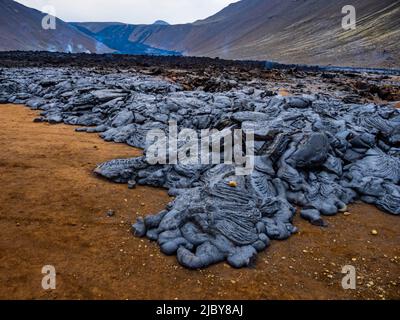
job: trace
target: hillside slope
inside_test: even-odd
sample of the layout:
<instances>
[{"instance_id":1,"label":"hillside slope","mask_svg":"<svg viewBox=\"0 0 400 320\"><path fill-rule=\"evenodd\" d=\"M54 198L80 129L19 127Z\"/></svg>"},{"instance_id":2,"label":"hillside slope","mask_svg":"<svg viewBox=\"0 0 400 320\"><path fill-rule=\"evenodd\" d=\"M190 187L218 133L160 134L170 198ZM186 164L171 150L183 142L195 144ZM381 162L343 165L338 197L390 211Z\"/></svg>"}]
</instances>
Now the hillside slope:
<instances>
[{"instance_id":1,"label":"hillside slope","mask_svg":"<svg viewBox=\"0 0 400 320\"><path fill-rule=\"evenodd\" d=\"M44 30L42 27L42 21L44 14L34 9L29 8L11 0L0 0L0 51L25 50L42 51L75 52L83 52L100 53L113 52L107 46L86 35L64 21L57 19L55 30Z\"/></svg>"},{"instance_id":2,"label":"hillside slope","mask_svg":"<svg viewBox=\"0 0 400 320\"><path fill-rule=\"evenodd\" d=\"M339 65L377 67L400 67L400 54L398 48L400 41L400 4L398 0L337 0L333 1L319 0L242 0L229 6L210 18L190 24L166 26L161 25L137 26L130 35L130 41L137 42L163 49L179 51L187 55L207 56L234 59L274 60L286 63L328 64ZM342 7L349 4L355 5L357 13L357 29L353 31L346 31L341 28L342 14Z\"/></svg>"}]
</instances>

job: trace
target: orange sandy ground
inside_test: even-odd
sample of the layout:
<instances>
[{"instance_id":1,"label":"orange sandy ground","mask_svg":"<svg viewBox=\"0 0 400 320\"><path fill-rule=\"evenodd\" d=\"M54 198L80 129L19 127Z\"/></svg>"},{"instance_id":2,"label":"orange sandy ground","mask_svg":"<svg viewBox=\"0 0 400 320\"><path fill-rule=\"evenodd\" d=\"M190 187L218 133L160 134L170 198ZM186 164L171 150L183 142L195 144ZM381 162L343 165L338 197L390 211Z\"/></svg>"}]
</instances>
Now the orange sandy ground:
<instances>
[{"instance_id":1,"label":"orange sandy ground","mask_svg":"<svg viewBox=\"0 0 400 320\"><path fill-rule=\"evenodd\" d=\"M141 152L127 146L104 142L96 134L76 133L73 127L31 122L37 113L21 106L1 105L0 113L0 299L370 299L400 299L400 217L385 214L371 206L359 204L350 207L351 216L340 215L327 219L329 227L325 229L312 226L296 217L295 222L302 232L283 242L274 241L269 249L260 254L254 268L235 270L224 263L200 271L191 271L180 267L174 257L168 257L160 253L157 244L130 236L130 224L137 216L159 212L169 200L165 190L146 187L129 190L126 185L118 185L95 177L91 172L97 164L110 159L137 156ZM357 290L344 291L341 286L341 267L350 264L356 266L358 278ZM41 287L41 267L49 264L55 266L57 273L57 290L45 292ZM107 217L106 212L110 209L115 210L116 217ZM373 228L379 232L377 236L370 235Z\"/></svg>"}]
</instances>

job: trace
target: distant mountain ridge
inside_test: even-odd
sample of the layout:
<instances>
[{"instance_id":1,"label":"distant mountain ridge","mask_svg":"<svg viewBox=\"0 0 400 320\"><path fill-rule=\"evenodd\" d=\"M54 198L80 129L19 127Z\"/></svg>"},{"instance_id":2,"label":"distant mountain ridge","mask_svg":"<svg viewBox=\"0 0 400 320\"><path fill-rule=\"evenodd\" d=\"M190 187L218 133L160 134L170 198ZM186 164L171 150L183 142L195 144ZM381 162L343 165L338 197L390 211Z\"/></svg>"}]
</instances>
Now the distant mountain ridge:
<instances>
[{"instance_id":1,"label":"distant mountain ridge","mask_svg":"<svg viewBox=\"0 0 400 320\"><path fill-rule=\"evenodd\" d=\"M110 52L132 54L206 56L228 59L275 61L290 64L330 65L381 68L400 68L400 0L243 0L233 3L211 17L186 24L170 25L162 20L150 25L139 25L110 22L67 23L57 19L57 30L41 30L41 21L43 14L36 10L28 8L11 0L0 0L0 50L40 50L70 52L92 52L101 53ZM357 30L346 31L341 28L342 8L345 4L355 6L357 14Z\"/></svg>"},{"instance_id":2,"label":"distant mountain ridge","mask_svg":"<svg viewBox=\"0 0 400 320\"><path fill-rule=\"evenodd\" d=\"M238 59L271 60L288 63L324 64L377 67L381 66L392 67L400 67L400 1L396 0L274 0L243 0L232 4L215 15L192 24L171 26L161 26L156 29L152 26L134 30L130 38L131 41L143 39L142 43L160 48L180 51L187 55L194 55ZM346 5L352 5L356 8L357 18L357 28L353 31L344 31L340 25L343 17L342 8Z\"/></svg>"},{"instance_id":3,"label":"distant mountain ridge","mask_svg":"<svg viewBox=\"0 0 400 320\"><path fill-rule=\"evenodd\" d=\"M29 8L11 0L0 0L0 51L11 51L15 50L34 51L41 51L39 50L49 51L68 52L107 53L115 51L98 41L79 31L69 24L59 19L56 20L56 30L44 30L42 27L42 20L45 14L37 10Z\"/></svg>"},{"instance_id":4,"label":"distant mountain ridge","mask_svg":"<svg viewBox=\"0 0 400 320\"><path fill-rule=\"evenodd\" d=\"M130 42L142 44L162 49L181 52L186 55L217 57L229 59L271 60L286 63L295 63L368 67L400 67L400 1L396 0L243 0L232 4L211 17L190 24L170 25L135 25L129 38ZM357 29L353 31L344 31L340 25L343 17L342 9L346 4L355 6L357 14ZM100 27L95 23L89 23L90 28Z\"/></svg>"},{"instance_id":5,"label":"distant mountain ridge","mask_svg":"<svg viewBox=\"0 0 400 320\"><path fill-rule=\"evenodd\" d=\"M158 20L154 22L153 25L171 25L167 22L162 20Z\"/></svg>"},{"instance_id":6,"label":"distant mountain ridge","mask_svg":"<svg viewBox=\"0 0 400 320\"><path fill-rule=\"evenodd\" d=\"M181 55L179 52L154 48L139 41L130 41L130 37L136 27L137 26L133 25L118 23L114 24L110 23L97 23L93 24L89 23L71 23L72 26L91 37L102 43L116 52L114 53L125 54L130 54L139 55L143 54L148 55L159 55L163 56L168 55ZM159 25L166 25L160 23Z\"/></svg>"}]
</instances>

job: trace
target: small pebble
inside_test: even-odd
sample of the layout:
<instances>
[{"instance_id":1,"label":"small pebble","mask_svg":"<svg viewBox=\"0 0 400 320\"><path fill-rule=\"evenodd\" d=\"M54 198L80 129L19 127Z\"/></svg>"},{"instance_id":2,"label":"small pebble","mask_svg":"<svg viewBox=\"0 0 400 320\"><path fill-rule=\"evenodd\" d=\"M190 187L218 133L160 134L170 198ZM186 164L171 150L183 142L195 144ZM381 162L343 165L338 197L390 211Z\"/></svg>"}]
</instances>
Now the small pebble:
<instances>
[{"instance_id":1,"label":"small pebble","mask_svg":"<svg viewBox=\"0 0 400 320\"><path fill-rule=\"evenodd\" d=\"M372 230L371 233L373 235L378 235L378 231L376 230Z\"/></svg>"},{"instance_id":2,"label":"small pebble","mask_svg":"<svg viewBox=\"0 0 400 320\"><path fill-rule=\"evenodd\" d=\"M115 216L115 212L113 210L109 210L107 213L108 218L109 217L111 217Z\"/></svg>"},{"instance_id":3,"label":"small pebble","mask_svg":"<svg viewBox=\"0 0 400 320\"><path fill-rule=\"evenodd\" d=\"M236 181L231 181L227 184L231 187L237 187L238 185Z\"/></svg>"}]
</instances>

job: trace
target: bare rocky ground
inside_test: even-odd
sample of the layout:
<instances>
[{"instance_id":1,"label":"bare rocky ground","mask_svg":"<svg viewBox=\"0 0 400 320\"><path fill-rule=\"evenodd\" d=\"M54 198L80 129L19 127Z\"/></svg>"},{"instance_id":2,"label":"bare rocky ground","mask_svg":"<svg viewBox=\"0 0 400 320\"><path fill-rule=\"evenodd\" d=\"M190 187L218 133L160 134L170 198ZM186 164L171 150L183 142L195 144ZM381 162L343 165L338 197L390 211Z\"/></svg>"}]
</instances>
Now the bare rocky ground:
<instances>
[{"instance_id":1,"label":"bare rocky ground","mask_svg":"<svg viewBox=\"0 0 400 320\"><path fill-rule=\"evenodd\" d=\"M178 265L175 258L160 253L158 245L147 240L134 238L130 232L130 225L138 216L152 214L161 210L170 200L165 190L145 186L130 190L124 185L112 184L93 175L92 171L96 164L112 158L139 156L141 152L122 144L106 143L94 134L76 133L71 126L32 122L38 113L22 106L0 105L0 146L2 151L0 157L0 299L400 299L400 281L399 218L382 212L369 205L357 204L350 207L351 215L328 218L329 228L318 228L296 216L295 223L302 231L286 241L274 241L269 249L260 255L253 268L236 270L223 263L198 271L190 271ZM354 265L358 271L357 290L344 291L341 286L341 267L348 264ZM45 292L41 287L41 267L48 264L55 265L57 273L57 290ZM376 236L370 235L373 228L380 233ZM111 209L116 214L111 217L106 214Z\"/></svg>"},{"instance_id":2,"label":"bare rocky ground","mask_svg":"<svg viewBox=\"0 0 400 320\"><path fill-rule=\"evenodd\" d=\"M210 212L222 216L221 235L214 239L211 234L203 235L189 220L182 220L184 238L174 235L180 229L164 229L167 217L175 210L182 210L182 204L193 201L182 191L173 191L178 199L168 205L169 214L165 211L152 218L147 218L133 228L135 232L158 241L164 253L173 254L179 246L178 261L187 267L198 268L226 259L233 266L254 265L255 249L262 251L269 243L269 239L286 239L293 233L295 238L305 230L297 220L291 221L295 210L287 201L303 203L309 207L300 214L315 224L323 225L320 214L330 215L344 209L344 204L354 201L356 189L363 200L375 204L394 214L398 214L397 187L398 173L397 158L398 154L397 115L399 85L397 76L352 73L312 72L299 69L265 71L258 63L246 63L196 58L171 58L42 54L4 54L2 62L4 68L0 75L4 81L1 98L4 102L25 103L31 107L43 109L41 121L96 126L84 131L101 132L104 139L117 142L126 142L133 146L144 147L141 136L144 125L142 120L151 119L151 124L163 127L163 123L177 111L182 123L199 129L208 125L220 127L234 124L273 127L276 117L269 118L268 122L260 123L272 109L283 114L283 119L298 119L297 127L304 121L303 133L289 130L292 149L298 149L293 161L283 154L288 142L282 139L266 147L270 150L278 144L282 150L273 149L269 157L279 160L273 167L264 162L248 179L252 189L243 189L244 180L237 180L242 194L235 199L229 197L239 192L225 187L224 182L217 179L218 187L204 198L215 196L230 199L227 204L218 202L222 210L228 210L229 204L234 202L243 206L257 194L261 195L261 206L251 210L255 217L261 212L268 215L256 224L260 239L252 244L258 236L247 222L238 230L224 213ZM109 162L95 171L115 181L144 184L174 188L194 188L192 193L202 192L202 187L195 180L187 179L194 170L189 168L149 168L139 160L124 162ZM324 201L311 200L305 191L303 198L297 193L299 184L319 186L322 181L326 186L319 191ZM329 141L334 151L328 149L328 141L324 133L314 134L315 127L308 127L307 120L327 134L339 134L337 142ZM193 244L198 242L196 235L210 240L202 240L194 256L190 251ZM350 130L347 143L340 137L343 124ZM123 109L130 103L135 105L146 104L146 109ZM227 168L223 167L208 173L209 178L221 171L226 175ZM256 131L264 144L269 134ZM307 149L315 147L316 142L323 147L317 153ZM182 213L195 216L200 212L183 209ZM68 89L69 77L75 81L77 87ZM186 117L187 102L195 116ZM342 162L354 165L344 168L346 175L342 175ZM328 267L324 272L328 279L334 279ZM330 173L320 173L319 165L325 166ZM202 101L211 103L216 107L208 110ZM309 160L316 168L303 169ZM336 194L332 198L327 192L331 186ZM182 106L172 110L171 100ZM154 103L152 95L165 98ZM366 285L369 289L376 284L372 279ZM169 112L155 110L165 105ZM135 110L134 118L125 110ZM372 186L368 179L379 179ZM128 88L137 93L128 96ZM383 169L377 166L377 158L383 165ZM275 165L282 169L275 175ZM339 180L349 180L339 187ZM363 131L361 140L354 139ZM292 196L281 193L286 189ZM295 141L305 146L302 150ZM67 90L76 90L72 96ZM98 100L104 103L97 108ZM325 119L321 122L315 120L320 117ZM356 262L358 257L352 257L351 261ZM377 297L386 298L381 292ZM301 252L309 253L307 248Z\"/></svg>"}]
</instances>

